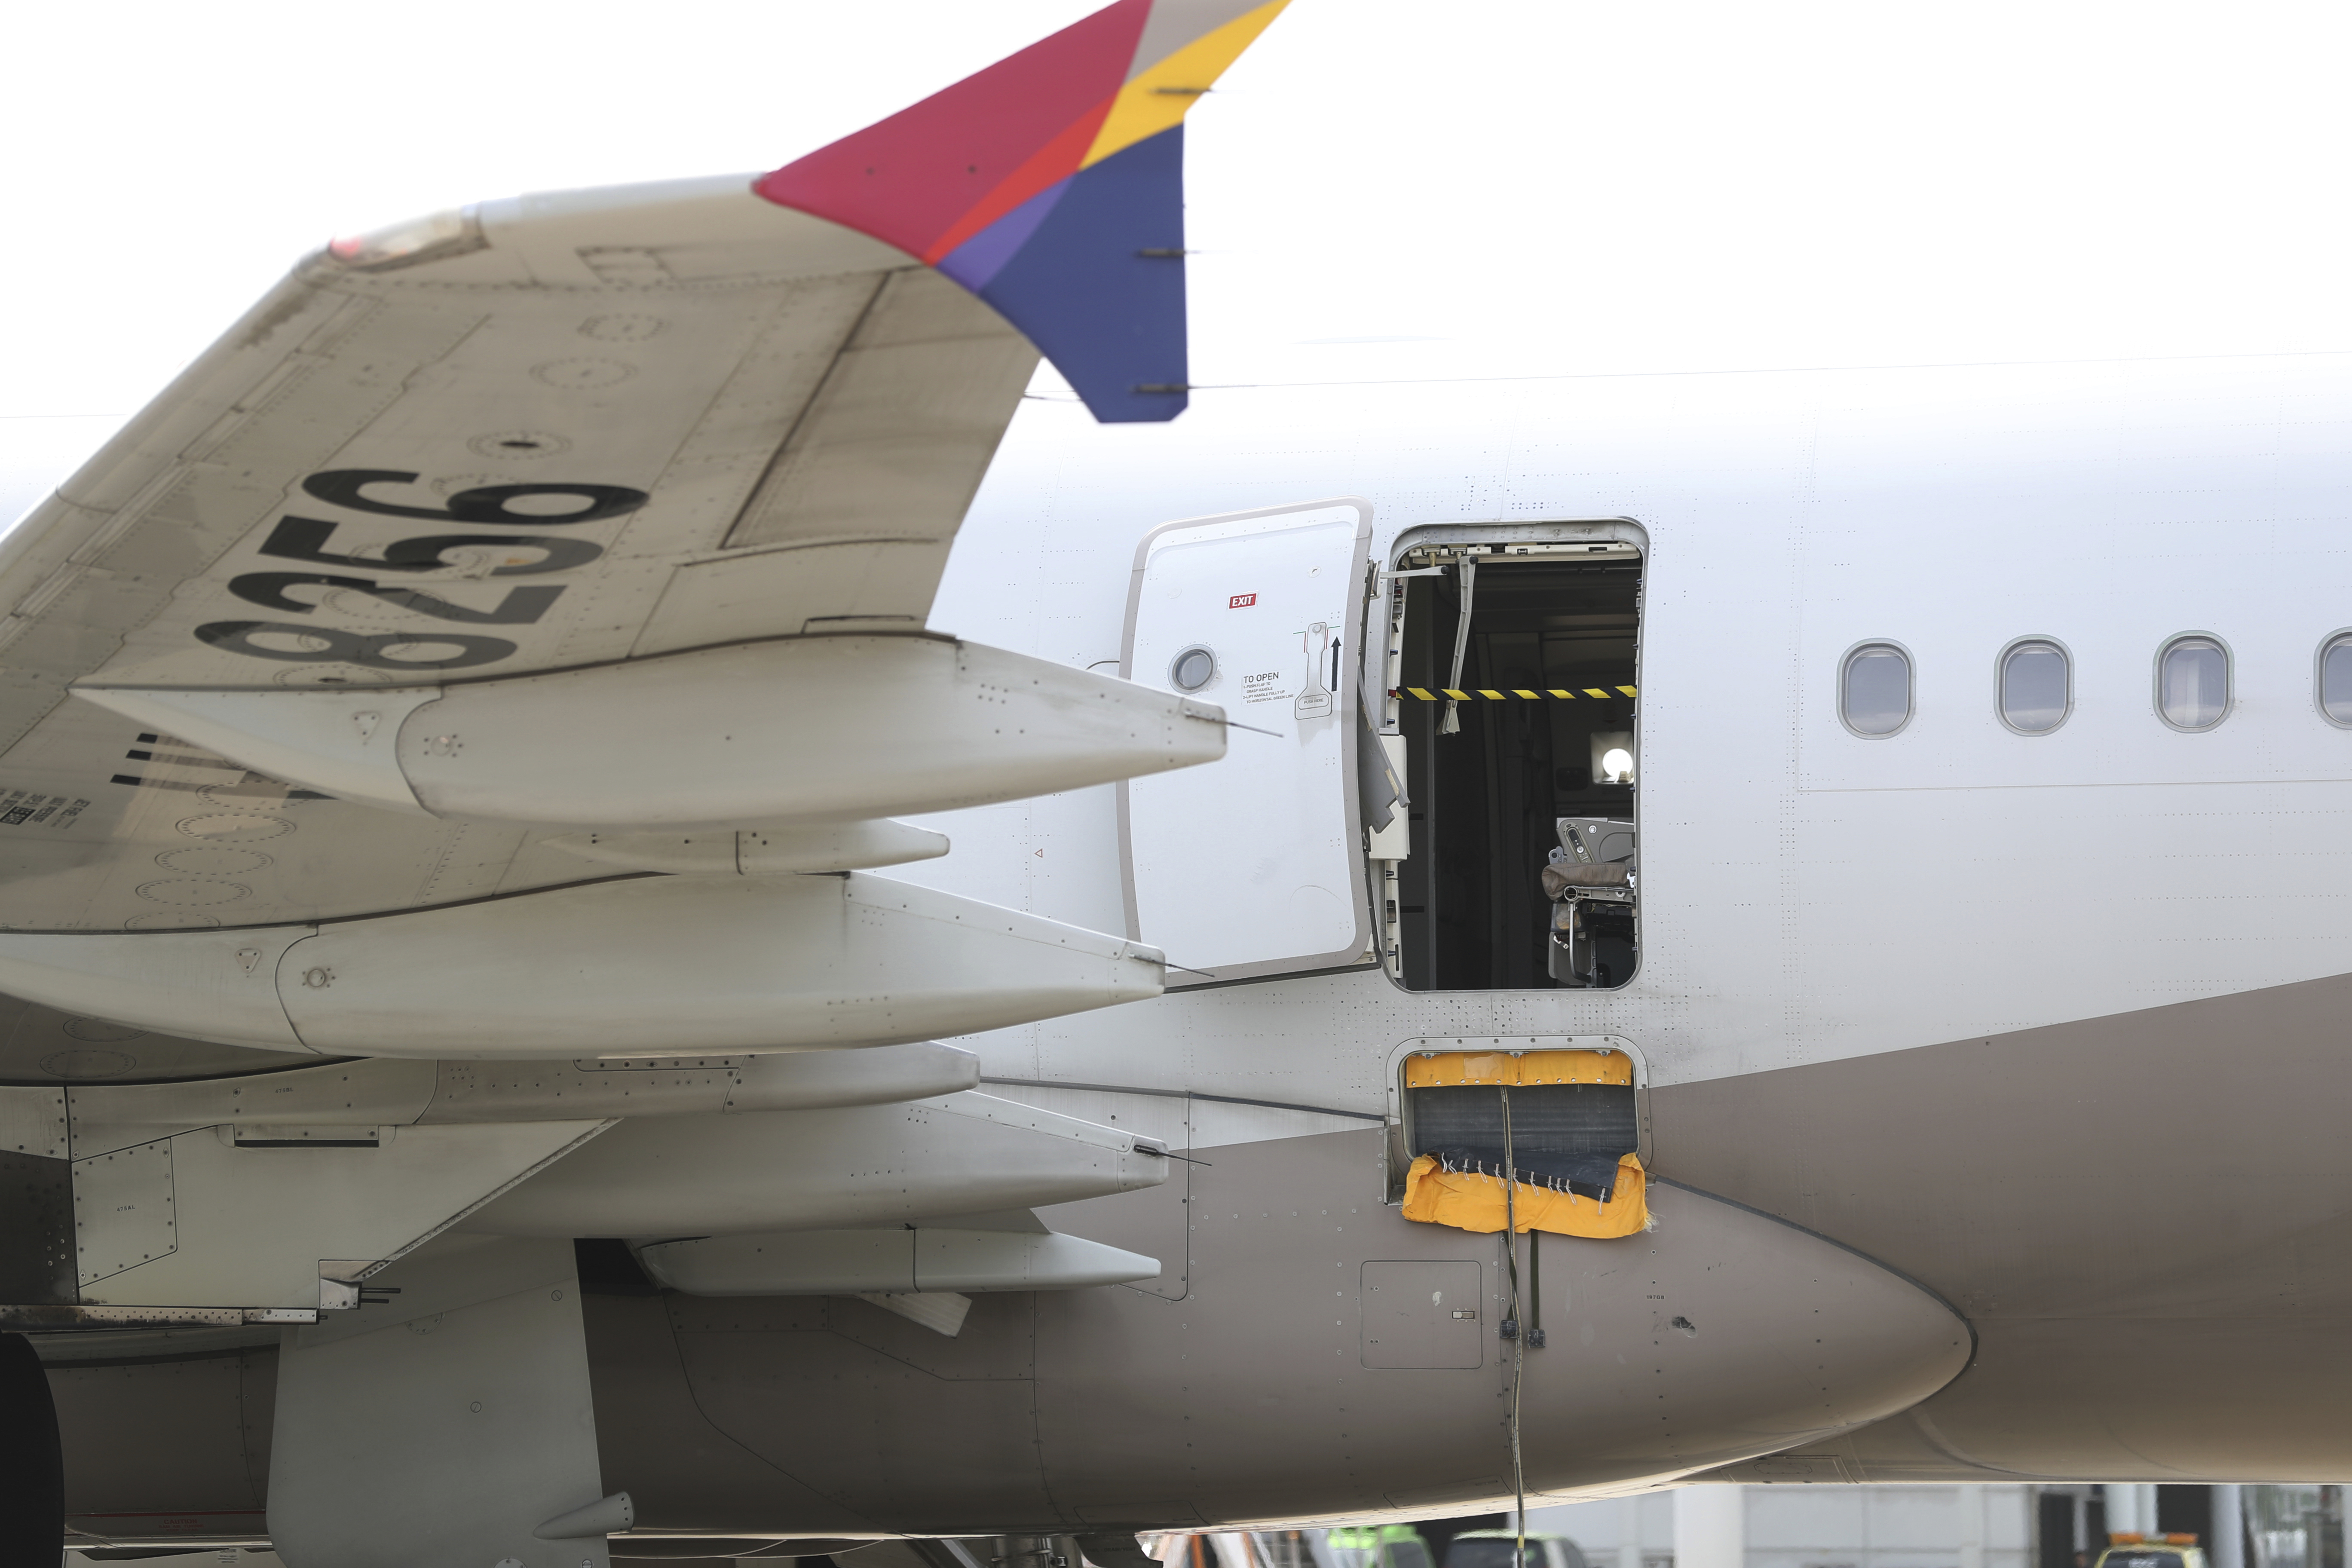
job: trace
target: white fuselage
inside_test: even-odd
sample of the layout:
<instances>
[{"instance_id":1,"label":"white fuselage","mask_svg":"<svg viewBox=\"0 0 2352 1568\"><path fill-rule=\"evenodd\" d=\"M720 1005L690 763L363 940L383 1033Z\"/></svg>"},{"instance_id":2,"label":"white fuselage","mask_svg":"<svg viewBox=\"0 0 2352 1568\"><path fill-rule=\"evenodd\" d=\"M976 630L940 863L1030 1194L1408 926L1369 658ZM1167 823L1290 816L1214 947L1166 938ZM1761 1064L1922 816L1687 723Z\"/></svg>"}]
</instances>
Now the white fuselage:
<instances>
[{"instance_id":1,"label":"white fuselage","mask_svg":"<svg viewBox=\"0 0 2352 1568\"><path fill-rule=\"evenodd\" d=\"M2330 975L2352 968L2352 909L2340 891L2342 825L2352 805L2352 738L2316 707L2315 655L2352 621L2352 361L2320 357L1254 389L1213 393L1171 428L1096 428L1074 407L1033 400L1016 423L961 532L931 624L973 640L1076 664L1114 668L1135 542L1165 521L1353 492L1374 501L1373 555L1416 527L1633 519L1649 541L1641 649L1643 967L1622 990L1409 993L1369 973L1208 992L976 1037L990 1074L1199 1089L1380 1110L1394 1047L1422 1036L1620 1036L1637 1047L1656 1086L1883 1052ZM1114 932L1123 925L1114 802L1108 787L923 820L955 841L947 858L887 873ZM2231 712L2209 731L2181 732L2156 713L2154 661L2168 638L2193 631L2218 637L2232 655ZM2048 734L2017 734L1996 713L1996 658L2022 637L2053 638L2073 657L2073 710ZM1912 655L1916 711L1898 734L1866 740L1841 724L1836 700L1842 656L1881 638ZM1201 822L1199 853L1220 854L1218 824Z\"/></svg>"}]
</instances>

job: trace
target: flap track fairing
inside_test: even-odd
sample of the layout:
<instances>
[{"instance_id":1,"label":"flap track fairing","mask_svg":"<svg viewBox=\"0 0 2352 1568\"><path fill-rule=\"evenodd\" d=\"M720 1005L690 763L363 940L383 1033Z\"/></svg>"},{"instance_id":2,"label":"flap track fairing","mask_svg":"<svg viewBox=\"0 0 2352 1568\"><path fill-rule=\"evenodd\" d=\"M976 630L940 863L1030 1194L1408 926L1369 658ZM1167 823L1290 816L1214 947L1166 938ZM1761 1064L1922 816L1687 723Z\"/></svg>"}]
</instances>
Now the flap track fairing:
<instances>
[{"instance_id":1,"label":"flap track fairing","mask_svg":"<svg viewBox=\"0 0 2352 1568\"><path fill-rule=\"evenodd\" d=\"M1225 716L1214 706L1046 660L929 637L841 635L738 644L581 668L442 687L194 689L78 686L84 699L284 782L394 811L566 829L746 826L857 821L1026 798L1213 761L1225 751Z\"/></svg>"},{"instance_id":2,"label":"flap track fairing","mask_svg":"<svg viewBox=\"0 0 2352 1568\"><path fill-rule=\"evenodd\" d=\"M500 1060L800 1050L896 1044L1025 1023L1160 994L1165 970L1161 953L1131 942L920 887L850 872L841 877L624 879L427 910L304 926L118 934L0 933L0 989L50 1006L220 1043L325 1054Z\"/></svg>"},{"instance_id":3,"label":"flap track fairing","mask_svg":"<svg viewBox=\"0 0 2352 1568\"><path fill-rule=\"evenodd\" d=\"M1159 1260L1084 1238L1048 1231L1032 1233L934 1226L889 1227L690 1238L645 1247L636 1255L650 1276L663 1286L698 1296L764 1296L955 1291L971 1293L1079 1289L1153 1279L1162 1272Z\"/></svg>"}]
</instances>

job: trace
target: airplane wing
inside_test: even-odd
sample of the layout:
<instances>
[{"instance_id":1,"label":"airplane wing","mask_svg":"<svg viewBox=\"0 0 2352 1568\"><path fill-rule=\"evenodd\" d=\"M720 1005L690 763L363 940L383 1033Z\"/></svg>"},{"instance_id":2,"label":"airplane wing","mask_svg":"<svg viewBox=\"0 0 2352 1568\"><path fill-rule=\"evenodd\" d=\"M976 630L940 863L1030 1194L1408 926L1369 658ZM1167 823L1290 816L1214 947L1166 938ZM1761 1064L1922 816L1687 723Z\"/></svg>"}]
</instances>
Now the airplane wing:
<instances>
[{"instance_id":1,"label":"airplane wing","mask_svg":"<svg viewBox=\"0 0 2352 1568\"><path fill-rule=\"evenodd\" d=\"M333 243L308 259L0 546L0 1173L29 1194L0 1254L0 1323L316 1322L387 1264L469 1215L514 1234L671 1236L1017 1209L1164 1181L1165 1153L1148 1140L972 1094L977 1059L930 1041L1159 994L1162 955L1135 942L862 872L946 852L947 839L891 816L1019 798L1213 760L1224 750L1223 712L1177 694L959 640L927 625L947 551L1044 348L1104 420L1169 419L1183 406L1182 113L1285 1L1118 0L1107 9L895 118L772 173L491 201ZM526 1215L500 1195L614 1128L610 1173ZM1048 1242L981 1242L1034 1280ZM859 1173L878 1158L903 1213L875 1211ZM1088 1253L1072 1280L1158 1264ZM649 1179L665 1171L679 1208L646 1208Z\"/></svg>"},{"instance_id":2,"label":"airplane wing","mask_svg":"<svg viewBox=\"0 0 2352 1568\"><path fill-rule=\"evenodd\" d=\"M334 243L305 262L5 541L0 567L0 929L54 932L197 931L443 906L631 869L751 868L731 827L821 819L864 847L771 853L772 869L835 868L939 851L858 820L925 804L911 796L864 809L861 778L904 773L906 759L830 728L843 693L920 685L916 654L851 655L921 631L955 531L1044 348L1104 419L1170 418L1183 405L1181 116L1285 1L1125 0L911 110L771 174L497 200ZM663 719L718 730L735 693L823 698L824 711L769 715L769 748L733 763L664 739ZM677 802L694 781L822 756L835 763L826 795ZM410 778L433 746L461 771L480 765L504 742L502 796L440 797ZM1091 770L1057 764L998 782L992 799L1066 785ZM740 652L832 633L829 661ZM624 774L636 782L540 816L572 784ZM633 828L701 830L686 849L624 844ZM1129 697L1048 675L1065 704ZM488 693L461 736L446 716Z\"/></svg>"}]
</instances>

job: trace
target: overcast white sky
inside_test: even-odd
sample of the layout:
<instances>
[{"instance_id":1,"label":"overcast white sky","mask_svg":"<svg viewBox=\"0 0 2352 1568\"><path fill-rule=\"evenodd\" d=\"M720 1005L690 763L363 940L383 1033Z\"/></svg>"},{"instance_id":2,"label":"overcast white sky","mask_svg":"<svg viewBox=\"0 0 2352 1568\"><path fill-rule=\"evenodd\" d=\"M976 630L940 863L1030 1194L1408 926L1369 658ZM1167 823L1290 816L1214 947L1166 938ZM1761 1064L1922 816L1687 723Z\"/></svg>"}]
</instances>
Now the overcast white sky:
<instances>
[{"instance_id":1,"label":"overcast white sky","mask_svg":"<svg viewBox=\"0 0 2352 1568\"><path fill-rule=\"evenodd\" d=\"M1199 383L2352 350L2346 162L2352 100L2341 83L2352 9L2322 4L1909 3L1298 0L1191 119L1194 378ZM14 514L23 475L70 464L218 332L299 255L331 234L514 191L774 166L984 65L1093 8L1084 0L667 0L659 5L404 0L395 6L244 0L41 5L13 13L0 132L8 204L0 285L12 306L0 375L0 510Z\"/></svg>"}]
</instances>

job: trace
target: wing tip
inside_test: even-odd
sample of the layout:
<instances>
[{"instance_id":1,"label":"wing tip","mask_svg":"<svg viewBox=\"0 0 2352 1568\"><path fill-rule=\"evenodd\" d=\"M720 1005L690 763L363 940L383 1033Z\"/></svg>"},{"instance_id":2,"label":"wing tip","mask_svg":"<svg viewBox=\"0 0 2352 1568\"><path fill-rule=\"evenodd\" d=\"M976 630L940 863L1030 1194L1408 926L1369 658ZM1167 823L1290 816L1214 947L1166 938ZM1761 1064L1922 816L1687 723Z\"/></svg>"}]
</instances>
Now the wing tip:
<instances>
[{"instance_id":1,"label":"wing tip","mask_svg":"<svg viewBox=\"0 0 2352 1568\"><path fill-rule=\"evenodd\" d=\"M1183 270L1181 128L1190 108L1289 3L1286 0L1115 0L1110 5L887 119L760 177L751 187L761 198L862 232L920 258L990 304L1055 363L1098 421L1126 423L1172 420L1189 405Z\"/></svg>"}]
</instances>

